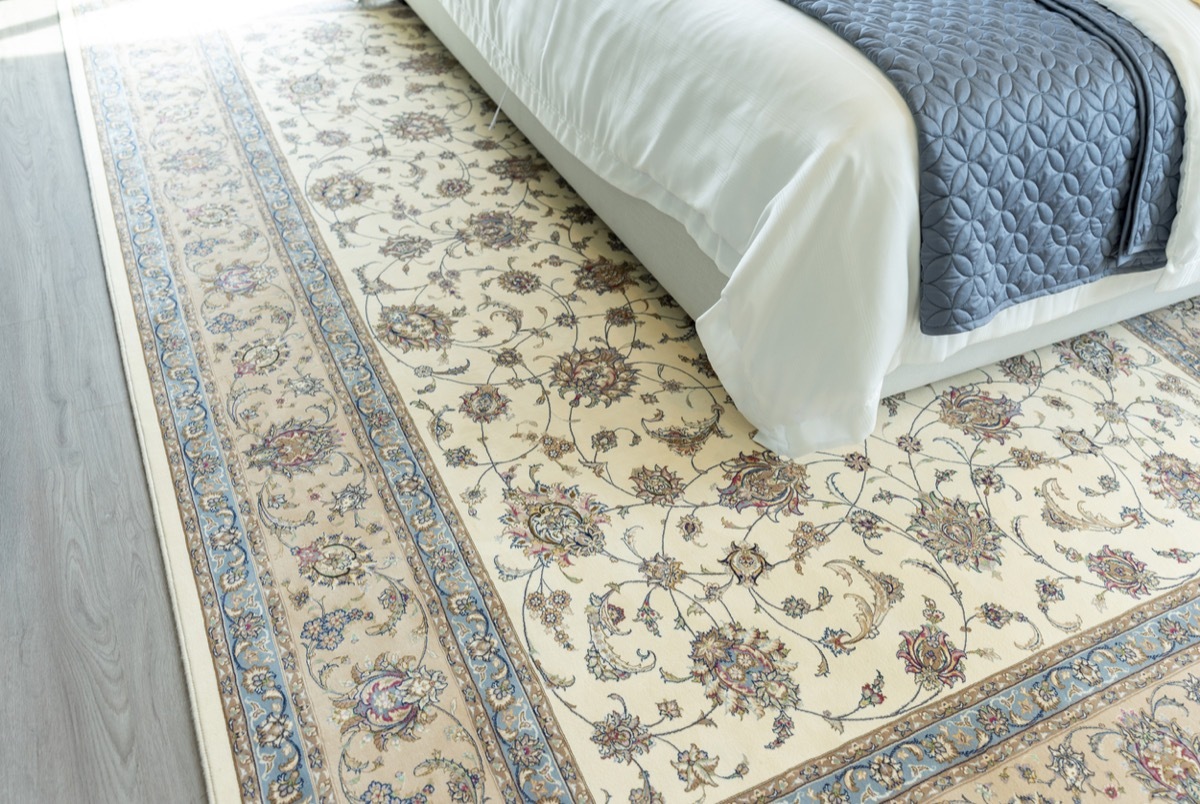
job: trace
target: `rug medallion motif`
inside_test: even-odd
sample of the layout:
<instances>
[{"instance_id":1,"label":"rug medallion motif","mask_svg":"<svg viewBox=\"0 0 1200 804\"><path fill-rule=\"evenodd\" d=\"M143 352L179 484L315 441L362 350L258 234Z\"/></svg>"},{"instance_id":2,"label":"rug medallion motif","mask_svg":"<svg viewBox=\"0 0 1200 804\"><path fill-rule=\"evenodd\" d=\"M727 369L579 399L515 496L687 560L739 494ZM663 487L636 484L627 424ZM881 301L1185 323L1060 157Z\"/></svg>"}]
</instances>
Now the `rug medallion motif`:
<instances>
[{"instance_id":1,"label":"rug medallion motif","mask_svg":"<svg viewBox=\"0 0 1200 804\"><path fill-rule=\"evenodd\" d=\"M962 802L1200 796L1200 585L1200 315L1190 302L883 401L878 430L859 447L791 463L757 446L709 366L688 318L512 125L480 89L406 6L301 5L188 31L133 33L116 24L127 2L76 6L82 75L120 251L108 257L137 318L126 358L146 362L149 408L139 414L171 476L151 480L178 520L187 577L175 577L176 593L198 599L211 660L188 671L215 677L225 751L242 798L278 802L864 800L937 794Z\"/></svg>"}]
</instances>

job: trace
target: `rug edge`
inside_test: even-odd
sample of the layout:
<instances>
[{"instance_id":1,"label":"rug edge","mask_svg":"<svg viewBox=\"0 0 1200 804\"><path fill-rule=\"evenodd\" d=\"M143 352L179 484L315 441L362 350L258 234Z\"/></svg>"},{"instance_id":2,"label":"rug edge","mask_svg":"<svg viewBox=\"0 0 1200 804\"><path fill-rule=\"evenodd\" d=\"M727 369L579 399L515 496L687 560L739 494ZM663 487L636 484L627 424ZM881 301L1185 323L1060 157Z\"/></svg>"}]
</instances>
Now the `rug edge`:
<instances>
[{"instance_id":1,"label":"rug edge","mask_svg":"<svg viewBox=\"0 0 1200 804\"><path fill-rule=\"evenodd\" d=\"M209 802L240 801L241 796L215 674L206 668L211 662L203 614L197 595L182 592L193 580L183 523L178 511L166 450L162 445L149 443L145 428L149 422L157 431L157 417L148 370L141 358L141 339L123 271L125 265L114 213L104 179L104 166L97 127L90 102L73 0L58 0L59 24L102 259L127 390L156 531L188 695L190 712Z\"/></svg>"}]
</instances>

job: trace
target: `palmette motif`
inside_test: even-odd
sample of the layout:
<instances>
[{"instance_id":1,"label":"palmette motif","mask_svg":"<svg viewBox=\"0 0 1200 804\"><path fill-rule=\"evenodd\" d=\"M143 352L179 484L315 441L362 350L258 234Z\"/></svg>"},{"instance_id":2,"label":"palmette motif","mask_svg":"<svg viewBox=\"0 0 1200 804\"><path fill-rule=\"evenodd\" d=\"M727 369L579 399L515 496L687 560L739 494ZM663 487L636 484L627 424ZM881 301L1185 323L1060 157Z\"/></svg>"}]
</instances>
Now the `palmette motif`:
<instances>
[{"instance_id":1,"label":"palmette motif","mask_svg":"<svg viewBox=\"0 0 1200 804\"><path fill-rule=\"evenodd\" d=\"M160 372L159 405L182 499L195 506L191 535L244 794L269 800L450 801L583 799L657 801L813 795L828 801L878 797L921 783L1044 723L1113 683L1197 643L1196 556L1185 538L1200 499L1199 449L1186 434L1200 422L1196 380L1118 326L886 401L879 430L855 450L791 462L755 445L699 349L691 322L506 120L487 128L494 107L406 8L301 13L188 41L94 47L88 63L111 168L146 195L122 206L145 344ZM1172 727L1162 701L1118 729L1139 781L1154 790L1188 790L1195 737ZM1081 749L1063 742L1049 762L1057 778L1079 790L1096 777ZM1167 314L1190 326L1195 312L1184 304ZM1163 750L1179 761L1164 775Z\"/></svg>"}]
</instances>

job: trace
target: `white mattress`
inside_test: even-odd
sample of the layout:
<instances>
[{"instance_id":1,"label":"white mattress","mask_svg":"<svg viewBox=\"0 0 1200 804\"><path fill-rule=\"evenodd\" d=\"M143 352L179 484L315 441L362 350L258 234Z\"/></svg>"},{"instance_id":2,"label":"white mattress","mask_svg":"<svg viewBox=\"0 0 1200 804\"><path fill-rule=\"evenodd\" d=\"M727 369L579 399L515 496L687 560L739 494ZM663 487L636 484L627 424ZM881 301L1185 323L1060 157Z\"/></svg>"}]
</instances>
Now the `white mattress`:
<instances>
[{"instance_id":1,"label":"white mattress","mask_svg":"<svg viewBox=\"0 0 1200 804\"><path fill-rule=\"evenodd\" d=\"M872 430L885 376L911 366L939 364L958 352L1108 303L1148 285L1175 296L1200 284L1200 112L1188 115L1183 184L1165 270L1115 277L1009 308L980 330L953 336L925 336L916 320L918 225L915 129L901 97L874 65L823 26L777 0L658 0L564 3L553 0L438 0L455 24L547 131L597 176L683 225L700 250L729 278L718 300L698 318L698 331L712 363L741 412L759 428L758 441L791 456L860 440ZM1109 6L1143 28L1173 60L1191 110L1200 108L1200 11L1187 0L1105 0Z\"/></svg>"}]
</instances>

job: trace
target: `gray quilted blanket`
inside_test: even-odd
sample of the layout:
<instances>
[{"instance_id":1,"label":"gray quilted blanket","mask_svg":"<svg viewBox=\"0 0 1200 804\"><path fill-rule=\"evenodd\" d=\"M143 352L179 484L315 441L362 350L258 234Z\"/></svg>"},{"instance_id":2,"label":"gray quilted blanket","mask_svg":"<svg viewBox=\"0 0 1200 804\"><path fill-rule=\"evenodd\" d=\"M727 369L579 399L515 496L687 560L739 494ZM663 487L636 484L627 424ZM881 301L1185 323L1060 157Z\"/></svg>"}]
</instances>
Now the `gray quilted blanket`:
<instances>
[{"instance_id":1,"label":"gray quilted blanket","mask_svg":"<svg viewBox=\"0 0 1200 804\"><path fill-rule=\"evenodd\" d=\"M1160 267L1175 211L1183 146L1184 98L1168 58L1133 25L1091 0L783 0L823 22L874 61L886 73L908 103L916 120L921 174L921 327L928 335L971 331L1011 304L1079 285L1115 272Z\"/></svg>"}]
</instances>

